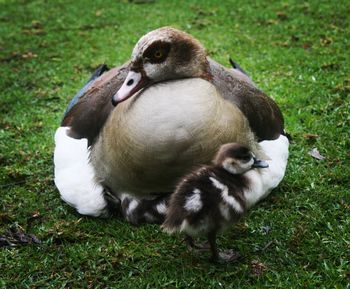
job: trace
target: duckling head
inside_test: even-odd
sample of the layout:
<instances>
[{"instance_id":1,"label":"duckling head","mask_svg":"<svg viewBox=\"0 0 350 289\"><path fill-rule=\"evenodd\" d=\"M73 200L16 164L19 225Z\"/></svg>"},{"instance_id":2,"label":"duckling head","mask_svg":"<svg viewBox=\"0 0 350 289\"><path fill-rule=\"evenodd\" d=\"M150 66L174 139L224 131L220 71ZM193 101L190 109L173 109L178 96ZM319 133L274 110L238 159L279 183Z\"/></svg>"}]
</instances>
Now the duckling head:
<instances>
[{"instance_id":1,"label":"duckling head","mask_svg":"<svg viewBox=\"0 0 350 289\"><path fill-rule=\"evenodd\" d=\"M150 32L142 37L137 43L133 50L130 65L129 72L123 84L113 97L111 102L115 105L127 99L133 95L138 91L155 83L175 79L200 77L206 79L210 77L208 71L209 65L206 56L205 48L192 36L182 31L169 27L164 27Z\"/></svg>"},{"instance_id":2,"label":"duckling head","mask_svg":"<svg viewBox=\"0 0 350 289\"><path fill-rule=\"evenodd\" d=\"M237 143L229 143L221 146L213 161L214 164L221 167L232 174L242 174L248 171L253 168L266 168L269 166L267 162L262 160L257 159L251 151L246 147Z\"/></svg>"}]
</instances>

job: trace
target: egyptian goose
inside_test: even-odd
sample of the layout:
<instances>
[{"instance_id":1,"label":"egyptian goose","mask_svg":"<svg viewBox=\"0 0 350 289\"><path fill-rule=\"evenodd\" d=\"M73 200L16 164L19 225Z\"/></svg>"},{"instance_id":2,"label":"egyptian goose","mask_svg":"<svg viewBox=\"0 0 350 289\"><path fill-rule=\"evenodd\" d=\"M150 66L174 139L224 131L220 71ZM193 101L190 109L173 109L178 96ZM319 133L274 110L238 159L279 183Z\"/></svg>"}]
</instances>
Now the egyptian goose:
<instances>
[{"instance_id":1,"label":"egyptian goose","mask_svg":"<svg viewBox=\"0 0 350 289\"><path fill-rule=\"evenodd\" d=\"M260 147L258 141L279 139L283 134L283 117L275 102L258 89L247 76L238 69L228 69L215 62L207 56L203 47L196 39L184 32L169 27L165 27L150 32L140 39L133 50L131 60L120 67L109 70L93 81L80 97L74 99L56 134L55 165L74 142L73 149L85 151L83 162L90 178L87 182L86 175L79 177L83 173L81 167L77 166L77 160L65 162L63 166L55 166L55 182L64 200L76 207L78 211L90 215L99 215L104 211L107 204L105 197L106 193L117 201L122 194L129 194L144 198L150 198L155 194L172 192L178 179L187 171L195 165L209 163L220 145L230 142L238 142L246 146L260 158L267 155ZM91 187L93 185L97 201L94 209L84 210L87 195L91 195ZM79 143L79 139L87 139L85 144ZM88 192L81 192L86 183ZM70 168L70 173L65 173L66 168Z\"/></svg>"}]
</instances>

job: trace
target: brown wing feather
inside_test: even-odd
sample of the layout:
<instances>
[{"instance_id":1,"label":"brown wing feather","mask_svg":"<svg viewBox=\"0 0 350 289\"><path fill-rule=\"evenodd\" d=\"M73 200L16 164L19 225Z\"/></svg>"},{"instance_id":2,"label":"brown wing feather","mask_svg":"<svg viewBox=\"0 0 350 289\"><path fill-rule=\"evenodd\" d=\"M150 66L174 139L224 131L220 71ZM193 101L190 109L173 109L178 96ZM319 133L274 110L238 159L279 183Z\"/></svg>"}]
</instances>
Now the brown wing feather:
<instances>
[{"instance_id":1,"label":"brown wing feather","mask_svg":"<svg viewBox=\"0 0 350 289\"><path fill-rule=\"evenodd\" d=\"M122 85L128 72L129 62L119 67L113 68L96 79L85 93L65 116L60 126L71 126L70 136L76 138L87 138L89 145L95 140L109 115L114 108L111 101L113 94L117 92Z\"/></svg>"},{"instance_id":2,"label":"brown wing feather","mask_svg":"<svg viewBox=\"0 0 350 289\"><path fill-rule=\"evenodd\" d=\"M217 63L211 59L208 59L210 69L210 73L212 77L210 81L213 83L223 97L237 105L238 107L248 119L251 129L256 135L259 141L264 140L270 140L278 138L280 134L284 134L284 121L283 116L279 108L275 102L251 83L243 79L236 76L233 71L230 70Z\"/></svg>"}]
</instances>

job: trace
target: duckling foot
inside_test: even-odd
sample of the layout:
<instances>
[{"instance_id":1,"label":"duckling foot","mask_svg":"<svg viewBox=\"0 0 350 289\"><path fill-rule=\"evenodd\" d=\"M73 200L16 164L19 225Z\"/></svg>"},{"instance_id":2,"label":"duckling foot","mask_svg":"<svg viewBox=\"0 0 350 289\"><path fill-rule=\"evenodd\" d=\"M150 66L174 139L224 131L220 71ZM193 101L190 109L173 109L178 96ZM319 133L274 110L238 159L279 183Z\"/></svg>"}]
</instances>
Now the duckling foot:
<instances>
[{"instance_id":1,"label":"duckling foot","mask_svg":"<svg viewBox=\"0 0 350 289\"><path fill-rule=\"evenodd\" d=\"M198 252L209 251L210 249L210 245L208 243L200 244L196 244L193 239L193 238L187 235L186 234L185 240L184 240L186 244L188 250L191 251L200 251Z\"/></svg>"},{"instance_id":2,"label":"duckling foot","mask_svg":"<svg viewBox=\"0 0 350 289\"><path fill-rule=\"evenodd\" d=\"M220 251L217 249L216 240L216 231L213 231L208 234L208 241L210 245L211 254L210 261L214 263L224 264L236 261L240 258L240 254L234 250Z\"/></svg>"},{"instance_id":3,"label":"duckling foot","mask_svg":"<svg viewBox=\"0 0 350 289\"><path fill-rule=\"evenodd\" d=\"M216 258L214 257L211 258L211 262L222 264L224 264L234 262L238 260L241 256L240 253L233 250L228 250L226 251L218 252L218 254Z\"/></svg>"},{"instance_id":4,"label":"duckling foot","mask_svg":"<svg viewBox=\"0 0 350 289\"><path fill-rule=\"evenodd\" d=\"M101 215L102 216L104 217L115 216L121 217L122 216L122 212L121 203L120 199L114 195L110 189L111 188L105 187L104 186L103 193L104 199L105 199L107 203L106 207Z\"/></svg>"}]
</instances>

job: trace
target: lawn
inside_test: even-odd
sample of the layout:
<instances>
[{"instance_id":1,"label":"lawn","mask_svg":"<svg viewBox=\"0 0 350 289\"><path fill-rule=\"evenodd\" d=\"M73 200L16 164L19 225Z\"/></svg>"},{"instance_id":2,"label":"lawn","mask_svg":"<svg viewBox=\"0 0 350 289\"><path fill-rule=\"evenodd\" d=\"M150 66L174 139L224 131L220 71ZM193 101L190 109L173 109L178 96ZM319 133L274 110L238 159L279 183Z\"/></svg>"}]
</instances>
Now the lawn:
<instances>
[{"instance_id":1,"label":"lawn","mask_svg":"<svg viewBox=\"0 0 350 289\"><path fill-rule=\"evenodd\" d=\"M350 288L350 16L349 1L280 1L160 1L88 1L0 0L0 282L0 288L248 288ZM285 178L281 184L269 197L250 212L246 218L219 238L220 247L238 249L244 257L239 262L228 265L212 265L207 260L208 256L187 252L180 236L167 236L157 225L132 226L119 218L99 219L81 216L61 200L53 182L53 137L69 100L79 90L98 64L119 65L127 60L136 41L147 32L167 24L189 32L202 42L212 58L228 66L230 57L236 60L252 77L259 87L276 100L285 116L286 128L293 138L290 148L290 159ZM316 147L325 160L317 160L308 154ZM12 247L5 240L12 240Z\"/></svg>"}]
</instances>

